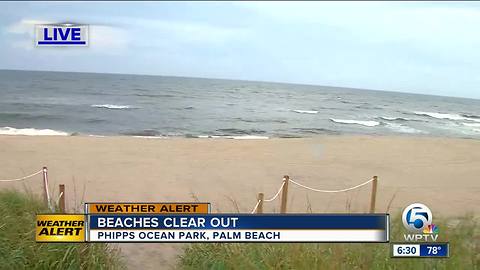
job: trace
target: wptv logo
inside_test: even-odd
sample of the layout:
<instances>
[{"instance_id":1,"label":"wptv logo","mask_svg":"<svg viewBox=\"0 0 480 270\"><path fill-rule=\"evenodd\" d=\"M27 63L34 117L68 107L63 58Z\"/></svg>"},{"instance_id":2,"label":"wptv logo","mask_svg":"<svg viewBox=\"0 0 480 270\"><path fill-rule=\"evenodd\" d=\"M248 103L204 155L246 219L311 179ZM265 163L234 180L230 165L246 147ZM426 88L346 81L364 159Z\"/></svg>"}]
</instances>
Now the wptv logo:
<instances>
[{"instance_id":1,"label":"wptv logo","mask_svg":"<svg viewBox=\"0 0 480 270\"><path fill-rule=\"evenodd\" d=\"M433 217L431 210L423 204L419 203L415 203L406 207L403 212L402 217L403 224L406 229L412 233L408 234L404 234L405 241L429 241L427 240L436 241L438 238L438 234L439 230L437 226L431 222Z\"/></svg>"},{"instance_id":2,"label":"wptv logo","mask_svg":"<svg viewBox=\"0 0 480 270\"><path fill-rule=\"evenodd\" d=\"M88 25L84 25L68 23L63 23L61 24L51 24L35 25L35 45L38 46L88 46Z\"/></svg>"}]
</instances>

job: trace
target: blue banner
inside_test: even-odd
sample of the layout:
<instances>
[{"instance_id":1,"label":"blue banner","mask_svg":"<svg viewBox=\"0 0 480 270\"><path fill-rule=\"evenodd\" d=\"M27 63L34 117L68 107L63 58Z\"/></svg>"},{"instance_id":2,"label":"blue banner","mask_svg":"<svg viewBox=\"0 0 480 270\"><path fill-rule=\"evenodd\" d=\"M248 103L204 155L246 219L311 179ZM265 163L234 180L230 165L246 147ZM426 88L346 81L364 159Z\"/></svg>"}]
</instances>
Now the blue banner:
<instances>
[{"instance_id":1,"label":"blue banner","mask_svg":"<svg viewBox=\"0 0 480 270\"><path fill-rule=\"evenodd\" d=\"M420 256L423 257L448 257L449 255L449 247L448 243L441 243L437 244L433 243L423 244L424 243L420 244Z\"/></svg>"},{"instance_id":2,"label":"blue banner","mask_svg":"<svg viewBox=\"0 0 480 270\"><path fill-rule=\"evenodd\" d=\"M387 230L388 222L388 214L276 214L224 214L194 215L95 215L91 214L89 217L89 229L203 229L282 229L356 229Z\"/></svg>"}]
</instances>

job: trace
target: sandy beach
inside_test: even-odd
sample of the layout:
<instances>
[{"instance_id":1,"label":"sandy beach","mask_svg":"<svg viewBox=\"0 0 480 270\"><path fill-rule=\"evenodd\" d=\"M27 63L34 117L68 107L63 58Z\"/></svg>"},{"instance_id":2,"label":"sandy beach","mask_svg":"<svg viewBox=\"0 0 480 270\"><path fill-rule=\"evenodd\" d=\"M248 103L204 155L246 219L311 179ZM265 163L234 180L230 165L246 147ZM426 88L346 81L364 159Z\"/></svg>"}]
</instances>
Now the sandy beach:
<instances>
[{"instance_id":1,"label":"sandy beach","mask_svg":"<svg viewBox=\"0 0 480 270\"><path fill-rule=\"evenodd\" d=\"M56 137L0 136L0 180L23 176L47 166L49 170L50 185L54 195L58 197L58 184L66 184L67 207L72 211L80 208L82 201L140 201L147 202L200 200L210 202L214 212L237 212L250 212L255 204L257 192L264 192L266 197L272 196L281 184L283 175L288 175L296 181L315 188L328 189L340 189L356 185L378 174L379 180L377 206L377 212L385 212L391 201L390 213L397 213L409 203L422 202L429 206L435 216L459 216L467 213L480 214L480 141L467 139L376 136L322 136L314 138L254 140L204 139L153 139L126 137L90 137L74 136ZM367 212L370 196L370 184L357 190L338 194L323 194L311 192L291 185L289 193L289 212ZM125 244L121 246L130 267L155 268L154 265L173 266L182 246L177 244ZM28 189L34 193L41 193L41 175L20 183L0 183L0 188ZM279 200L265 205L265 212L279 211ZM145 266L145 258L151 260L152 256L158 259L154 264Z\"/></svg>"}]
</instances>

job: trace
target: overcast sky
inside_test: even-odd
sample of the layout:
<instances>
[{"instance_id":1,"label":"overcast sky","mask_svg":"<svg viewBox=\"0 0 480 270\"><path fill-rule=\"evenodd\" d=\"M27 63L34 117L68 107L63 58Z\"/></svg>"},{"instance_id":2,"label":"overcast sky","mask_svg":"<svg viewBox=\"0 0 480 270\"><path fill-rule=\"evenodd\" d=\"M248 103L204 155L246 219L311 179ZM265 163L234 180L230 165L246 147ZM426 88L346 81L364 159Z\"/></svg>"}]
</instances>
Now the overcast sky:
<instances>
[{"instance_id":1,"label":"overcast sky","mask_svg":"<svg viewBox=\"0 0 480 270\"><path fill-rule=\"evenodd\" d=\"M30 2L0 2L0 69L19 69L144 74L256 80L338 86L477 98L480 98L480 2L240 2ZM34 24L70 22L90 24L90 46L86 48L35 48L33 41Z\"/></svg>"}]
</instances>

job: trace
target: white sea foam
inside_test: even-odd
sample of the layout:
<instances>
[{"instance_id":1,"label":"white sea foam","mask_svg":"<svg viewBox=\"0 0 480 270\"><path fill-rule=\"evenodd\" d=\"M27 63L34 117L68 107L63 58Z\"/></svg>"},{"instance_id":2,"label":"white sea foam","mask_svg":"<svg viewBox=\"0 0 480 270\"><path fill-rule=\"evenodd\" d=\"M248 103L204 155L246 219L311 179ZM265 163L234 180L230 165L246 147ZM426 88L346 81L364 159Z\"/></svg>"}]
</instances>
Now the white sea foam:
<instances>
[{"instance_id":1,"label":"white sea foam","mask_svg":"<svg viewBox=\"0 0 480 270\"><path fill-rule=\"evenodd\" d=\"M419 130L405 125L394 123L386 123L386 127L387 127L397 132L404 133L409 133L413 134L418 133L426 133L425 131Z\"/></svg>"},{"instance_id":2,"label":"white sea foam","mask_svg":"<svg viewBox=\"0 0 480 270\"><path fill-rule=\"evenodd\" d=\"M480 127L480 123L462 123L463 125L471 127Z\"/></svg>"},{"instance_id":3,"label":"white sea foam","mask_svg":"<svg viewBox=\"0 0 480 270\"><path fill-rule=\"evenodd\" d=\"M265 136L246 135L240 136L227 136L209 135L199 135L198 138L205 138L224 139L228 139L247 140L254 140L265 139L269 139L269 137Z\"/></svg>"},{"instance_id":4,"label":"white sea foam","mask_svg":"<svg viewBox=\"0 0 480 270\"><path fill-rule=\"evenodd\" d=\"M142 136L136 135L138 136L131 136L135 138L151 139L163 139L167 137L163 136Z\"/></svg>"},{"instance_id":5,"label":"white sea foam","mask_svg":"<svg viewBox=\"0 0 480 270\"><path fill-rule=\"evenodd\" d=\"M293 112L305 114L317 114L318 112L319 111L311 110L293 110Z\"/></svg>"},{"instance_id":6,"label":"white sea foam","mask_svg":"<svg viewBox=\"0 0 480 270\"><path fill-rule=\"evenodd\" d=\"M129 105L124 105L106 104L94 104L90 106L96 108L114 109L131 109L134 108Z\"/></svg>"},{"instance_id":7,"label":"white sea foam","mask_svg":"<svg viewBox=\"0 0 480 270\"><path fill-rule=\"evenodd\" d=\"M365 126L372 127L379 125L380 123L376 121L362 121L356 120L342 119L338 119L330 118L330 120L337 123L348 124L356 124Z\"/></svg>"},{"instance_id":8,"label":"white sea foam","mask_svg":"<svg viewBox=\"0 0 480 270\"><path fill-rule=\"evenodd\" d=\"M429 116L433 118L441 119L458 120L465 120L477 122L480 122L480 119L478 119L467 117L457 114L436 113L434 112L426 112L414 111L415 114L420 115L424 115Z\"/></svg>"},{"instance_id":9,"label":"white sea foam","mask_svg":"<svg viewBox=\"0 0 480 270\"><path fill-rule=\"evenodd\" d=\"M401 120L406 121L412 120L412 119L400 117L386 117L383 116L379 118L381 118L381 119L389 121Z\"/></svg>"},{"instance_id":10,"label":"white sea foam","mask_svg":"<svg viewBox=\"0 0 480 270\"><path fill-rule=\"evenodd\" d=\"M265 136L246 135L242 136L229 136L233 139L242 140L248 140L252 139L254 140L265 139L269 139L269 137Z\"/></svg>"},{"instance_id":11,"label":"white sea foam","mask_svg":"<svg viewBox=\"0 0 480 270\"><path fill-rule=\"evenodd\" d=\"M16 135L37 136L66 136L70 135L70 134L66 132L53 130L49 129L44 129L24 128L20 129L9 127L1 127L0 130L0 134L3 135Z\"/></svg>"},{"instance_id":12,"label":"white sea foam","mask_svg":"<svg viewBox=\"0 0 480 270\"><path fill-rule=\"evenodd\" d=\"M480 123L462 123L464 127L462 128L461 126L459 129L458 125L455 129L457 131L459 131L464 134L473 134L477 135L480 131Z\"/></svg>"}]
</instances>

